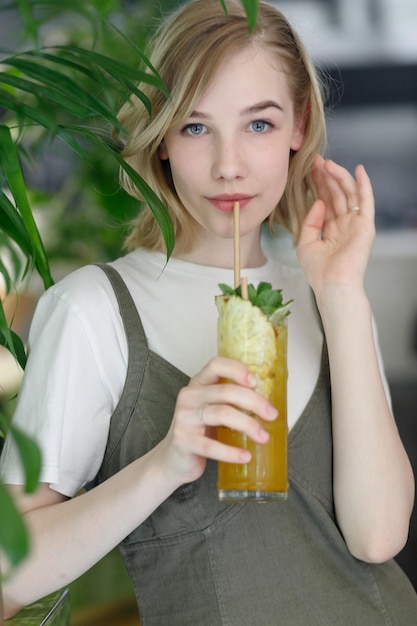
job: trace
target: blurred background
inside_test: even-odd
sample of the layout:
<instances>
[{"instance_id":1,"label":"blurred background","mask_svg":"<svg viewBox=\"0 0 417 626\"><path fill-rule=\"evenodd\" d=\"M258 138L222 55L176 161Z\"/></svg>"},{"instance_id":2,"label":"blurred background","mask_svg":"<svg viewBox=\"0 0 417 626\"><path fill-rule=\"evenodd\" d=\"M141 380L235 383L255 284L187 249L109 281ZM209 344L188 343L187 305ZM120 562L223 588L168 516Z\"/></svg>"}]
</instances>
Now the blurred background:
<instances>
[{"instance_id":1,"label":"blurred background","mask_svg":"<svg viewBox=\"0 0 417 626\"><path fill-rule=\"evenodd\" d=\"M329 91L328 114L328 155L352 171L358 162L364 163L373 182L376 201L377 238L368 279L368 288L373 301L387 373L392 382L417 379L417 80L417 3L412 0L278 0L274 3L292 20L317 64L323 70Z\"/></svg>"},{"instance_id":2,"label":"blurred background","mask_svg":"<svg viewBox=\"0 0 417 626\"><path fill-rule=\"evenodd\" d=\"M417 2L413 0L276 0L274 4L286 14L297 29L316 63L322 69L329 88L328 119L328 155L352 171L357 163L364 163L372 180L376 201L377 236L367 276L367 289L371 299L398 426L417 476ZM414 511L408 545L397 559L417 586L417 511Z\"/></svg>"},{"instance_id":3,"label":"blurred background","mask_svg":"<svg viewBox=\"0 0 417 626\"><path fill-rule=\"evenodd\" d=\"M351 170L361 161L373 180L377 211L377 236L367 278L367 287L371 299L398 425L417 475L417 2L413 0L275 0L274 4L286 14L302 38L324 78L328 92L328 155ZM119 192L114 166L105 162L102 155L92 155L92 165L88 166L59 144L48 144L33 136L28 146L27 182L31 189L31 197L53 266L55 280L74 267L99 259L106 260L116 256L125 233L126 221L138 212L137 204ZM109 19L140 46L144 44L160 15L178 4L176 0L92 0L84 5L96 4L103 16ZM42 34L46 44L91 41L91 25L77 13L58 14L55 19L46 21ZM0 0L0 44L2 53L24 46L16 4L9 0ZM398 558L417 589L417 514L413 515L409 544ZM27 312L20 312L16 319L17 329L25 337L33 307L40 288L35 279L21 298L21 302L27 299ZM18 385L19 373L9 361L2 366L0 361L0 379L6 392ZM115 56L124 54L122 42L108 41L108 51L114 51ZM84 596L87 585L84 581L74 592L81 604L87 602Z\"/></svg>"}]
</instances>

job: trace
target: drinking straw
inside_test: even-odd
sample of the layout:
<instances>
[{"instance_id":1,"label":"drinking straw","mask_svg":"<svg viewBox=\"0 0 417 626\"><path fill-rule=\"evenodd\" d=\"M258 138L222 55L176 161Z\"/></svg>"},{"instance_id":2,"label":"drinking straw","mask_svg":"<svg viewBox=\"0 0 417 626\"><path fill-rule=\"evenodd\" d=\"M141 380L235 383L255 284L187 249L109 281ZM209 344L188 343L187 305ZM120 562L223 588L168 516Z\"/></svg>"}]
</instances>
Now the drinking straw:
<instances>
[{"instance_id":1,"label":"drinking straw","mask_svg":"<svg viewBox=\"0 0 417 626\"><path fill-rule=\"evenodd\" d=\"M240 206L239 202L235 202L234 205L234 274L234 287L236 288L241 284L241 295L243 299L248 299L248 295L247 278L241 278L240 273Z\"/></svg>"},{"instance_id":2,"label":"drinking straw","mask_svg":"<svg viewBox=\"0 0 417 626\"><path fill-rule=\"evenodd\" d=\"M242 277L241 284L241 295L242 299L247 300L248 300L248 282L247 277Z\"/></svg>"},{"instance_id":3,"label":"drinking straw","mask_svg":"<svg viewBox=\"0 0 417 626\"><path fill-rule=\"evenodd\" d=\"M234 205L234 287L236 288L240 285L241 281L240 276L240 206L239 202L235 202Z\"/></svg>"}]
</instances>

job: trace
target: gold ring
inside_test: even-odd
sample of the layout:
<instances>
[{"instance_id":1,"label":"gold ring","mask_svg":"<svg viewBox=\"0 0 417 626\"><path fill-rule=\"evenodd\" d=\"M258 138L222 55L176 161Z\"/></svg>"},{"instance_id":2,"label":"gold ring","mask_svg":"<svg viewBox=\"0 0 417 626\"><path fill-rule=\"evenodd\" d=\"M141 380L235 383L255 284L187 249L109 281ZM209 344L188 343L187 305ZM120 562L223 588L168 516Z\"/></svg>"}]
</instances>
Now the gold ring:
<instances>
[{"instance_id":1,"label":"gold ring","mask_svg":"<svg viewBox=\"0 0 417 626\"><path fill-rule=\"evenodd\" d=\"M349 210L352 212L356 213L360 212L360 207L356 205L354 206Z\"/></svg>"}]
</instances>

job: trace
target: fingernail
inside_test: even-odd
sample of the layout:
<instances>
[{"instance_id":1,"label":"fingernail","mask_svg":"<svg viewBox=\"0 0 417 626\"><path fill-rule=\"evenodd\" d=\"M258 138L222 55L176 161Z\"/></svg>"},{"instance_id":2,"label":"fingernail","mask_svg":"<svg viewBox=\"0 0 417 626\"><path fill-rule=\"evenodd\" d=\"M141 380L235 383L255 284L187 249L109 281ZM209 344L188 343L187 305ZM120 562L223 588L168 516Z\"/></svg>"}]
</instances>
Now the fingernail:
<instances>
[{"instance_id":1,"label":"fingernail","mask_svg":"<svg viewBox=\"0 0 417 626\"><path fill-rule=\"evenodd\" d=\"M262 430L261 428L259 433L261 441L265 442L269 440L269 433L263 429Z\"/></svg>"},{"instance_id":2,"label":"fingernail","mask_svg":"<svg viewBox=\"0 0 417 626\"><path fill-rule=\"evenodd\" d=\"M240 458L241 462L246 463L248 463L251 459L251 453L247 450L241 450L240 453Z\"/></svg>"},{"instance_id":3,"label":"fingernail","mask_svg":"<svg viewBox=\"0 0 417 626\"><path fill-rule=\"evenodd\" d=\"M250 373L249 374L247 380L249 385L252 387L255 387L257 384L257 379L254 374Z\"/></svg>"},{"instance_id":4,"label":"fingernail","mask_svg":"<svg viewBox=\"0 0 417 626\"><path fill-rule=\"evenodd\" d=\"M273 405L269 405L267 409L267 412L269 416L273 417L277 417L278 415L278 411Z\"/></svg>"}]
</instances>

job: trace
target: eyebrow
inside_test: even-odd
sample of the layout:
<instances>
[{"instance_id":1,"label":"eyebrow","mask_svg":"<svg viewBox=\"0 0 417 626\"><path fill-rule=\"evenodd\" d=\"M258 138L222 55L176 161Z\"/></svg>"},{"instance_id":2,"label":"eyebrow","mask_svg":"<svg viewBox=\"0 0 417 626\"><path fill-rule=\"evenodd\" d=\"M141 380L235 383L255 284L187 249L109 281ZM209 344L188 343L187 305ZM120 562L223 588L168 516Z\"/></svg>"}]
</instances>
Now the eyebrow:
<instances>
[{"instance_id":1,"label":"eyebrow","mask_svg":"<svg viewBox=\"0 0 417 626\"><path fill-rule=\"evenodd\" d=\"M267 100L255 104L251 106L246 108L242 111L241 115L246 115L260 112L268 108L276 108L281 111L283 111L283 107L277 102L273 100Z\"/></svg>"},{"instance_id":2,"label":"eyebrow","mask_svg":"<svg viewBox=\"0 0 417 626\"><path fill-rule=\"evenodd\" d=\"M240 115L243 116L255 114L263 111L269 108L275 108L279 110L279 111L283 111L283 107L277 102L273 100L265 100L250 106L242 110ZM190 115L190 118L210 119L211 116L201 111L194 110Z\"/></svg>"}]
</instances>

